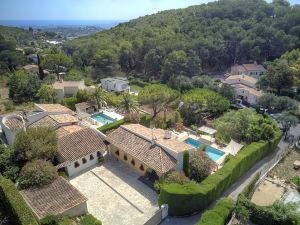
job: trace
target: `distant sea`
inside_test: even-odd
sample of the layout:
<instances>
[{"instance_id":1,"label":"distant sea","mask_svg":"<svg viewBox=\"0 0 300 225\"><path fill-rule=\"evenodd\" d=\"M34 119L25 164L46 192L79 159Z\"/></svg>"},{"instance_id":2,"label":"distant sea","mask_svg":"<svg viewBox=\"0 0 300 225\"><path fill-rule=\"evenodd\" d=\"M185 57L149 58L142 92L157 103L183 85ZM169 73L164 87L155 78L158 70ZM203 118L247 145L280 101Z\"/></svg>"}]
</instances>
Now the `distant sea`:
<instances>
[{"instance_id":1,"label":"distant sea","mask_svg":"<svg viewBox=\"0 0 300 225\"><path fill-rule=\"evenodd\" d=\"M0 20L0 25L25 28L31 27L36 28L41 28L62 27L73 27L90 26L94 26L103 28L107 29L115 26L122 22L126 22L127 21L117 20Z\"/></svg>"}]
</instances>

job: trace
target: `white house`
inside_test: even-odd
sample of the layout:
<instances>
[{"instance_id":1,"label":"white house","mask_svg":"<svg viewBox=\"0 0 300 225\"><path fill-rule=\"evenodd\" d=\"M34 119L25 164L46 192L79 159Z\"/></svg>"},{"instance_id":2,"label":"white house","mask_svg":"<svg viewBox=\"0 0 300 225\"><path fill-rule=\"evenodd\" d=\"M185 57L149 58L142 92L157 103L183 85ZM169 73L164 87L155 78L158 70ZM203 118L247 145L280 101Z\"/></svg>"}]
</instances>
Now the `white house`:
<instances>
[{"instance_id":1,"label":"white house","mask_svg":"<svg viewBox=\"0 0 300 225\"><path fill-rule=\"evenodd\" d=\"M250 104L251 105L256 105L257 99L263 95L263 92L256 89L256 83L259 81L255 78L247 75L241 74L243 75L231 75L224 80L224 83L226 83L232 86L235 90L238 96L241 100Z\"/></svg>"},{"instance_id":2,"label":"white house","mask_svg":"<svg viewBox=\"0 0 300 225\"><path fill-rule=\"evenodd\" d=\"M76 130L70 133L66 133L58 138L58 161L62 164L58 167L64 167L69 177L70 176L74 176L78 174L82 171L98 163L99 157L104 157L106 150L106 146L103 139L100 136L97 131L91 128L84 128ZM63 127L63 129L67 127Z\"/></svg>"},{"instance_id":3,"label":"white house","mask_svg":"<svg viewBox=\"0 0 300 225\"><path fill-rule=\"evenodd\" d=\"M15 140L16 134L20 131L25 131L26 129L25 122L22 116L20 115L7 115L2 118L1 123L2 130L4 133L7 141L9 145L13 144Z\"/></svg>"},{"instance_id":4,"label":"white house","mask_svg":"<svg viewBox=\"0 0 300 225\"><path fill-rule=\"evenodd\" d=\"M105 90L111 92L123 92L127 91L128 92L130 91L129 82L127 79L128 78L120 77L111 77L107 78L101 79L101 87Z\"/></svg>"},{"instance_id":5,"label":"white house","mask_svg":"<svg viewBox=\"0 0 300 225\"><path fill-rule=\"evenodd\" d=\"M63 100L64 97L71 97L75 95L80 90L82 90L86 88L85 83L84 85L84 80L78 81L65 81L61 80L63 81L56 81L52 86L55 90L57 94L57 97L59 101Z\"/></svg>"},{"instance_id":6,"label":"white house","mask_svg":"<svg viewBox=\"0 0 300 225\"><path fill-rule=\"evenodd\" d=\"M231 67L231 74L241 75L242 74L255 77L258 78L258 77L266 72L266 70L262 65L255 63L253 64L249 64L235 65Z\"/></svg>"}]
</instances>

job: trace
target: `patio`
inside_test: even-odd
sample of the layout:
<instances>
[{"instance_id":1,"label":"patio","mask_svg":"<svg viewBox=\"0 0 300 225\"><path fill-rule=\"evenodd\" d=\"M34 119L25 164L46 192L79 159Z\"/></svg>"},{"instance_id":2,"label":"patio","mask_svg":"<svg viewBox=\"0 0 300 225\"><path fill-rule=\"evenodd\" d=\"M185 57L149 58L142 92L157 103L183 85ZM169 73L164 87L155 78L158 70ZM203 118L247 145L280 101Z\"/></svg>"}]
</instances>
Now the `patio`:
<instances>
[{"instance_id":1,"label":"patio","mask_svg":"<svg viewBox=\"0 0 300 225\"><path fill-rule=\"evenodd\" d=\"M89 213L102 221L104 225L138 225L143 224L158 210L157 199L157 195L154 191L138 180L139 175L126 165L113 159L108 159L102 166L97 166L91 170L84 173L70 180L71 184L75 186L79 190L88 198L87 204Z\"/></svg>"}]
</instances>

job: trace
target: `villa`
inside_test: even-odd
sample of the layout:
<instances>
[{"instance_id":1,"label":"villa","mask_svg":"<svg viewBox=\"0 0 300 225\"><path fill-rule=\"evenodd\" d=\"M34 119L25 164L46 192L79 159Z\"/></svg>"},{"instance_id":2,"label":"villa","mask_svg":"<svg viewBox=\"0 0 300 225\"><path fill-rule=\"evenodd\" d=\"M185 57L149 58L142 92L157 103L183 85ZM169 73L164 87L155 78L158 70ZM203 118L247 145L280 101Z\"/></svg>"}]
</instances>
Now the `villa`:
<instances>
[{"instance_id":1,"label":"villa","mask_svg":"<svg viewBox=\"0 0 300 225\"><path fill-rule=\"evenodd\" d=\"M246 102L251 105L256 105L257 99L263 95L263 92L256 89L256 83L259 81L255 78L247 75L241 74L243 75L231 75L227 77L224 81L224 83L226 83L230 85L235 89L238 96L243 102Z\"/></svg>"},{"instance_id":2,"label":"villa","mask_svg":"<svg viewBox=\"0 0 300 225\"><path fill-rule=\"evenodd\" d=\"M98 159L104 156L106 151L106 145L96 130L89 128L84 128L78 129L74 128L76 129L64 130L65 133L63 135L62 130L59 130L58 149L58 160L61 164L57 167L62 168L64 166L68 176L73 176L78 174L82 171L98 163Z\"/></svg>"},{"instance_id":3,"label":"villa","mask_svg":"<svg viewBox=\"0 0 300 225\"><path fill-rule=\"evenodd\" d=\"M143 175L147 172L155 172L159 177L172 170L182 170L183 166L183 152L193 149L192 146L178 140L176 136L170 132L160 129L151 129L138 124L131 124L127 125L122 125L107 136L106 140L110 143L109 150L116 158L124 162L138 172L139 174Z\"/></svg>"},{"instance_id":4,"label":"villa","mask_svg":"<svg viewBox=\"0 0 300 225\"><path fill-rule=\"evenodd\" d=\"M101 84L100 84L103 89L109 92L128 92L130 91L129 82L127 79L128 78L120 77L110 77L102 79L101 80Z\"/></svg>"},{"instance_id":5,"label":"villa","mask_svg":"<svg viewBox=\"0 0 300 225\"><path fill-rule=\"evenodd\" d=\"M71 97L75 95L80 90L82 90L86 88L85 83L84 85L84 80L78 81L65 81L61 80L63 81L56 81L52 86L55 90L57 94L57 97L59 101L63 100L64 97Z\"/></svg>"},{"instance_id":6,"label":"villa","mask_svg":"<svg viewBox=\"0 0 300 225\"><path fill-rule=\"evenodd\" d=\"M249 64L235 65L231 67L231 74L233 74L242 75L242 74L255 77L255 78L259 78L258 77L266 72L266 70L262 65L255 63L253 64Z\"/></svg>"},{"instance_id":7,"label":"villa","mask_svg":"<svg viewBox=\"0 0 300 225\"><path fill-rule=\"evenodd\" d=\"M38 219L42 219L49 215L59 215L70 216L70 217L83 215L87 213L87 198L82 194L72 185L67 180L62 177L58 177L51 183L47 185L39 187L22 190L21 194Z\"/></svg>"},{"instance_id":8,"label":"villa","mask_svg":"<svg viewBox=\"0 0 300 225\"><path fill-rule=\"evenodd\" d=\"M34 112L41 112L58 113L66 113L74 115L75 113L70 109L60 104L36 104L35 102L34 106L35 106Z\"/></svg>"}]
</instances>

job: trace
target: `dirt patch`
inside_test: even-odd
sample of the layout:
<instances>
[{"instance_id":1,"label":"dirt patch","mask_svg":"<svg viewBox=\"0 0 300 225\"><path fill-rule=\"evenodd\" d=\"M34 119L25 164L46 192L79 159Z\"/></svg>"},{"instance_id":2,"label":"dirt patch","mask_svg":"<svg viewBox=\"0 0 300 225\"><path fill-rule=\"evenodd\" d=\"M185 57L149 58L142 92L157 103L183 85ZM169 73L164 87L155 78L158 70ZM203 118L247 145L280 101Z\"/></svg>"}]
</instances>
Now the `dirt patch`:
<instances>
[{"instance_id":1,"label":"dirt patch","mask_svg":"<svg viewBox=\"0 0 300 225\"><path fill-rule=\"evenodd\" d=\"M268 206L272 205L275 201L280 200L285 191L285 188L281 187L283 186L278 185L266 180L264 180L259 186L254 193L251 199L251 201L257 205L264 206Z\"/></svg>"},{"instance_id":2,"label":"dirt patch","mask_svg":"<svg viewBox=\"0 0 300 225\"><path fill-rule=\"evenodd\" d=\"M300 151L294 149L286 156L270 171L269 176L272 177L277 177L284 180L289 181L290 179L291 178L295 176L300 176L300 170L296 170L293 168L293 164L296 160L300 160Z\"/></svg>"}]
</instances>

